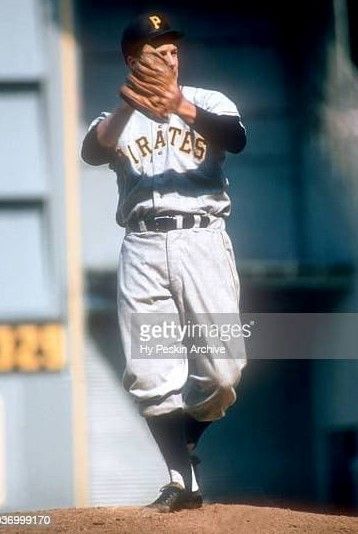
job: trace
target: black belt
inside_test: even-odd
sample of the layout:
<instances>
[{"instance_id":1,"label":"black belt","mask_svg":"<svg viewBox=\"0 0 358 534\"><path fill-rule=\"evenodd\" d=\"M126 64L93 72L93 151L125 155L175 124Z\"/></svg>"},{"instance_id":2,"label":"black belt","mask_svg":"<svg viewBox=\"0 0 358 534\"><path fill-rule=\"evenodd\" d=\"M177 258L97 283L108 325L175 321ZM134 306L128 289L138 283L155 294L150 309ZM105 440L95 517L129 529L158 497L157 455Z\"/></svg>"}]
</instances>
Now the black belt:
<instances>
[{"instance_id":1,"label":"black belt","mask_svg":"<svg viewBox=\"0 0 358 534\"><path fill-rule=\"evenodd\" d=\"M128 230L135 232L143 232L147 231L162 232L179 229L189 229L195 227L204 228L208 227L210 220L209 216L203 215L185 214L187 215L160 216L152 217L148 217L142 220L130 222L128 225Z\"/></svg>"}]
</instances>

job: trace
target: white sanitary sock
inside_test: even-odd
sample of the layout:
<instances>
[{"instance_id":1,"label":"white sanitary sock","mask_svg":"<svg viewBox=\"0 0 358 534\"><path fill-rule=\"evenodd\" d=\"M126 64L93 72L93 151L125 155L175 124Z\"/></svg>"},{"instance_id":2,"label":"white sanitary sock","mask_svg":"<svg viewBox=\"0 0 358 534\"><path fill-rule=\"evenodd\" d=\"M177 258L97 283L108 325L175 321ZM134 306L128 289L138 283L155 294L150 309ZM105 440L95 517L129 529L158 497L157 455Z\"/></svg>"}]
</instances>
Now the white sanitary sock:
<instances>
[{"instance_id":1,"label":"white sanitary sock","mask_svg":"<svg viewBox=\"0 0 358 534\"><path fill-rule=\"evenodd\" d=\"M183 488L185 488L184 480L182 475L177 471L173 469L171 469L169 470L170 478L171 482L174 483L178 484Z\"/></svg>"},{"instance_id":2,"label":"white sanitary sock","mask_svg":"<svg viewBox=\"0 0 358 534\"><path fill-rule=\"evenodd\" d=\"M192 480L192 492L200 490L196 479L195 472L193 466L191 466Z\"/></svg>"},{"instance_id":3,"label":"white sanitary sock","mask_svg":"<svg viewBox=\"0 0 358 534\"><path fill-rule=\"evenodd\" d=\"M170 478L172 483L174 483L178 484L183 488L185 487L184 482L184 480L181 474L177 471L173 469L170 469L169 474L170 472ZM196 479L195 472L193 466L191 467L192 483L191 491L198 491L199 487Z\"/></svg>"}]
</instances>

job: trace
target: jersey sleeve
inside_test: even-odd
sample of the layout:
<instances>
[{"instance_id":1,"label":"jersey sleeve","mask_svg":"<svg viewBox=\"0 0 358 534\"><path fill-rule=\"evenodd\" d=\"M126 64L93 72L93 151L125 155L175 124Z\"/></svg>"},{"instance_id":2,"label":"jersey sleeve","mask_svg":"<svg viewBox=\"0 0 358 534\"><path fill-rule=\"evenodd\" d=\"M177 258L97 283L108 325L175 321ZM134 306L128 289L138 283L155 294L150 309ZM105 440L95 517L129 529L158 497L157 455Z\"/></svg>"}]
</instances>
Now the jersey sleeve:
<instances>
[{"instance_id":1,"label":"jersey sleeve","mask_svg":"<svg viewBox=\"0 0 358 534\"><path fill-rule=\"evenodd\" d=\"M89 127L86 135L83 142L81 152L81 157L83 161L91 165L101 165L106 163L111 164L113 160L115 153L114 148L107 148L102 146L98 141L96 132L96 128L98 124L108 116L111 114L108 112L102 112L99 116L92 121Z\"/></svg>"},{"instance_id":2,"label":"jersey sleeve","mask_svg":"<svg viewBox=\"0 0 358 534\"><path fill-rule=\"evenodd\" d=\"M91 122L89 127L88 128L88 132L94 128L103 120L111 114L108 112L103 111L100 115Z\"/></svg>"},{"instance_id":3,"label":"jersey sleeve","mask_svg":"<svg viewBox=\"0 0 358 534\"><path fill-rule=\"evenodd\" d=\"M198 89L195 96L196 104L204 110L218 115L237 116L241 118L237 107L233 101L232 101L222 93L218 91L211 91L200 89Z\"/></svg>"},{"instance_id":4,"label":"jersey sleeve","mask_svg":"<svg viewBox=\"0 0 358 534\"><path fill-rule=\"evenodd\" d=\"M242 151L246 144L246 130L241 121L241 116L236 104L232 101L221 92L199 88L192 88L184 88L186 92L185 96L197 107L196 117L193 124L194 129L199 133L210 143L221 150L233 153L238 153Z\"/></svg>"}]
</instances>

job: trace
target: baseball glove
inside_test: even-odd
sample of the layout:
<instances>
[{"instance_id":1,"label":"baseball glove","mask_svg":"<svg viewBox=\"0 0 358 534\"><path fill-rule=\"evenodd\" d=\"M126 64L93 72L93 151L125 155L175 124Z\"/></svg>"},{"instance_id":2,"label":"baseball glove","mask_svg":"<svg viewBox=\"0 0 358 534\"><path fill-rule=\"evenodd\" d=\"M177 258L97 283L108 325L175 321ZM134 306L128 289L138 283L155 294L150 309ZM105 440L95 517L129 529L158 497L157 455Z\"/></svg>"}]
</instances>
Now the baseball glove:
<instances>
[{"instance_id":1,"label":"baseball glove","mask_svg":"<svg viewBox=\"0 0 358 534\"><path fill-rule=\"evenodd\" d=\"M142 52L126 82L120 89L120 93L122 97L128 104L141 111L160 119L166 118L168 114L176 111L183 97L177 85L175 74L164 58L150 45L145 45Z\"/></svg>"}]
</instances>

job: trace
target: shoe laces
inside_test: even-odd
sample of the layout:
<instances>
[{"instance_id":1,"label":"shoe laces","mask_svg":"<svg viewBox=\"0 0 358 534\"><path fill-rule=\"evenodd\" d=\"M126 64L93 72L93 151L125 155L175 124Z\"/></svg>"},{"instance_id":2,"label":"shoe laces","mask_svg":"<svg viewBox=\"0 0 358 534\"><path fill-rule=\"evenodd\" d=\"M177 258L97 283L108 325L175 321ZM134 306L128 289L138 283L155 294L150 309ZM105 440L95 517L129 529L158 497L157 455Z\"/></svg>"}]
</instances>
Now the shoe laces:
<instances>
[{"instance_id":1,"label":"shoe laces","mask_svg":"<svg viewBox=\"0 0 358 534\"><path fill-rule=\"evenodd\" d=\"M183 492L185 491L181 486L171 483L160 488L161 496L160 494L159 501L164 502L169 505L177 496L179 492Z\"/></svg>"}]
</instances>

